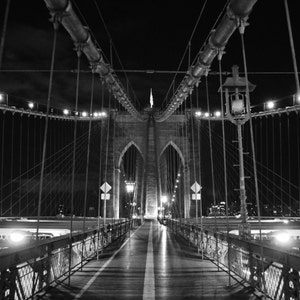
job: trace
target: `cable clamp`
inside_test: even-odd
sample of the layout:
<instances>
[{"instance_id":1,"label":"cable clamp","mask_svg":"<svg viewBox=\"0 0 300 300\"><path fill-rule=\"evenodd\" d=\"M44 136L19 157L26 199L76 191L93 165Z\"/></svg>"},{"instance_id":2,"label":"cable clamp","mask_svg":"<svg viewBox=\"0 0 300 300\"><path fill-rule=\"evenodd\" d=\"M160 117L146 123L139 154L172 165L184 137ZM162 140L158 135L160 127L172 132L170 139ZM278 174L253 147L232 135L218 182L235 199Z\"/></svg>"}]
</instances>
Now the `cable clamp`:
<instances>
[{"instance_id":1,"label":"cable clamp","mask_svg":"<svg viewBox=\"0 0 300 300\"><path fill-rule=\"evenodd\" d=\"M54 29L55 30L56 30L60 27L59 26L62 22L63 17L69 14L64 11L50 11L51 17L49 20L53 23Z\"/></svg>"},{"instance_id":2,"label":"cable clamp","mask_svg":"<svg viewBox=\"0 0 300 300\"><path fill-rule=\"evenodd\" d=\"M80 57L84 48L86 45L86 43L79 42L75 42L74 45L75 45L74 50L75 51L77 52L77 56Z\"/></svg>"},{"instance_id":3,"label":"cable clamp","mask_svg":"<svg viewBox=\"0 0 300 300\"><path fill-rule=\"evenodd\" d=\"M247 21L248 18L246 17L244 18L237 18L237 22L239 29L240 34L244 34L246 26L249 26L249 23Z\"/></svg>"},{"instance_id":4,"label":"cable clamp","mask_svg":"<svg viewBox=\"0 0 300 300\"><path fill-rule=\"evenodd\" d=\"M224 49L225 49L225 47L221 47L219 48L218 49L218 60L221 61L223 55L226 53Z\"/></svg>"}]
</instances>

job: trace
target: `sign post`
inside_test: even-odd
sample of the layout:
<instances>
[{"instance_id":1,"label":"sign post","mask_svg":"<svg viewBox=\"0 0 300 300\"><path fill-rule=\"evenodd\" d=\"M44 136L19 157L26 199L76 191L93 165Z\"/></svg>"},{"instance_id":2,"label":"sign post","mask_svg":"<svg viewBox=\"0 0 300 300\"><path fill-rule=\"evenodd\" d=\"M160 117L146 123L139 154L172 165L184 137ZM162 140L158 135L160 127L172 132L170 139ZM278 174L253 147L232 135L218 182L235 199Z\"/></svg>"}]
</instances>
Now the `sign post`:
<instances>
[{"instance_id":1,"label":"sign post","mask_svg":"<svg viewBox=\"0 0 300 300\"><path fill-rule=\"evenodd\" d=\"M195 183L191 186L191 190L195 193L193 194L192 195L192 200L196 200L196 222L198 225L198 200L201 200L201 193L198 192L200 192L202 188L197 182L196 180Z\"/></svg>"},{"instance_id":2,"label":"sign post","mask_svg":"<svg viewBox=\"0 0 300 300\"><path fill-rule=\"evenodd\" d=\"M110 195L106 193L108 193L111 189L111 187L106 181L100 188L104 193L105 194L101 194L101 199L104 200L104 211L103 213L104 225L106 221L106 200L110 199Z\"/></svg>"},{"instance_id":3,"label":"sign post","mask_svg":"<svg viewBox=\"0 0 300 300\"><path fill-rule=\"evenodd\" d=\"M195 183L191 186L191 190L195 193L193 194L192 195L192 200L196 200L196 224L198 224L198 201L200 201L201 201L201 192L202 186L195 181ZM198 254L199 252L199 242L201 243L202 259L203 261L203 246L202 248L203 240L203 236L202 229L203 231L202 224L202 213L201 212L201 214L200 225L201 230L200 234L200 238L199 236L198 225L197 228L197 244ZM201 207L201 211L202 212L202 207L202 203L200 202Z\"/></svg>"}]
</instances>

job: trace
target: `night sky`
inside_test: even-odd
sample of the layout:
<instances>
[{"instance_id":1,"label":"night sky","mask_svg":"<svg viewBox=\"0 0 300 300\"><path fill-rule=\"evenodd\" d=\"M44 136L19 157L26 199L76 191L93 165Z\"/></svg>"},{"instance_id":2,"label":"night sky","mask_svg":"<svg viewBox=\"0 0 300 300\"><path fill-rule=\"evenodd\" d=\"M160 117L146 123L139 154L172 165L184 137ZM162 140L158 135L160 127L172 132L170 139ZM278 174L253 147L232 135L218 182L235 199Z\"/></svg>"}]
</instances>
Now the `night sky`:
<instances>
[{"instance_id":1,"label":"night sky","mask_svg":"<svg viewBox=\"0 0 300 300\"><path fill-rule=\"evenodd\" d=\"M87 25L104 53L107 61L110 61L110 39L105 29L106 26L111 36L115 50L112 57L113 67L117 70L149 70L176 71L182 58L205 1L187 1L179 5L173 1L128 1L100 0L81 1L72 1L75 10L83 23ZM53 36L53 28L49 20L50 14L43 0L35 0L30 2L11 0L0 79L0 90L8 93L10 103L19 107L26 106L26 101L33 100L41 105L46 102L48 89L49 73ZM248 21L251 25L246 28L245 39L249 76L249 80L257 86L251 97L252 104L262 103L270 98L283 99L295 93L296 87L293 74L285 75L276 74L272 75L253 74L250 72L293 72L291 52L283 0L269 1L258 0ZM77 59L71 39L63 27L59 29L55 66L55 71L51 106L59 108L74 108L75 98L76 74L70 70L76 70ZM160 107L170 87L175 74L161 74L127 73L130 85L142 107L149 106L149 90L153 89L155 107ZM207 2L191 42L191 60L193 60L211 31L227 1L207 1ZM223 71L231 72L231 65L238 64L242 73L243 66L239 33L235 32L226 47L222 65ZM88 109L90 98L91 73L82 73L80 77L79 108ZM212 109L219 106L219 99L218 95L219 79L217 75L210 75L208 81ZM299 36L296 30L299 26L295 1L289 1L296 53L300 45ZM185 54L180 71L186 71L188 67L188 54ZM1 1L0 8L2 29L6 1ZM96 84L95 93L98 97L95 106L100 105L100 84ZM81 70L88 70L88 64L85 55L81 61ZM219 71L216 59L211 66L212 71ZM126 82L122 73L116 72L125 87ZM200 85L200 94L205 92L205 79ZM180 83L182 75L176 76L176 84ZM202 99L201 106L205 107L206 100ZM99 10L105 22L104 27ZM47 70L42 72L37 70Z\"/></svg>"}]
</instances>

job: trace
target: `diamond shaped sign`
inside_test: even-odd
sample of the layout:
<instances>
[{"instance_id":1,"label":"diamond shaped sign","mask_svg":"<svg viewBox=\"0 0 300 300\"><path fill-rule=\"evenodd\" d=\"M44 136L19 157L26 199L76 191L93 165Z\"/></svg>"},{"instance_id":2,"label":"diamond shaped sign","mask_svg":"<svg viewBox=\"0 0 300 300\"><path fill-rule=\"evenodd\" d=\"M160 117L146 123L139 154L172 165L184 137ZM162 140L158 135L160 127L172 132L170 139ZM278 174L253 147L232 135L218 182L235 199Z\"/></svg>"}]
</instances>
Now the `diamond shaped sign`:
<instances>
[{"instance_id":1,"label":"diamond shaped sign","mask_svg":"<svg viewBox=\"0 0 300 300\"><path fill-rule=\"evenodd\" d=\"M107 193L111 190L111 186L106 182L99 188L105 193Z\"/></svg>"},{"instance_id":2,"label":"diamond shaped sign","mask_svg":"<svg viewBox=\"0 0 300 300\"><path fill-rule=\"evenodd\" d=\"M197 194L201 189L202 188L197 182L196 180L195 183L191 186L191 190L195 193Z\"/></svg>"}]
</instances>

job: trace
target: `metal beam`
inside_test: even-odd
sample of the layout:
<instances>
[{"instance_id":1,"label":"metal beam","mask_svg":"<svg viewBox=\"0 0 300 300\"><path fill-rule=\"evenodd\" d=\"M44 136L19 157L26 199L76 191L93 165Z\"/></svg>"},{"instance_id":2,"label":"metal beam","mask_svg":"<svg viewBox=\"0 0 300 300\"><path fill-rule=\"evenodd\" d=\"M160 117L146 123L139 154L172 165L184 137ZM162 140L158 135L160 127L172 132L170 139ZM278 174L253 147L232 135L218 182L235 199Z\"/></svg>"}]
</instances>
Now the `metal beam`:
<instances>
[{"instance_id":1,"label":"metal beam","mask_svg":"<svg viewBox=\"0 0 300 300\"><path fill-rule=\"evenodd\" d=\"M155 121L162 122L172 115L176 109L180 106L193 91L195 85L198 85L201 77L207 73L213 60L218 53L220 49L223 49L231 36L241 23L246 21L253 7L257 0L232 0L227 7L226 12L216 29L212 33L207 44L199 55L196 63L190 67L181 83L172 97L165 111L163 111L161 115L157 116Z\"/></svg>"},{"instance_id":2,"label":"metal beam","mask_svg":"<svg viewBox=\"0 0 300 300\"><path fill-rule=\"evenodd\" d=\"M76 46L80 45L82 51L86 56L94 72L99 74L101 79L105 82L109 90L117 101L134 117L139 120L144 120L144 116L140 114L129 97L110 64L105 62L100 49L99 50L93 41L92 42L91 36L87 28L83 26L72 7L70 0L44 0L48 9L49 9L53 21L61 23L71 37Z\"/></svg>"}]
</instances>

